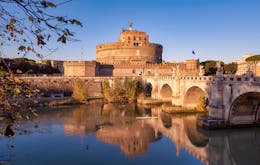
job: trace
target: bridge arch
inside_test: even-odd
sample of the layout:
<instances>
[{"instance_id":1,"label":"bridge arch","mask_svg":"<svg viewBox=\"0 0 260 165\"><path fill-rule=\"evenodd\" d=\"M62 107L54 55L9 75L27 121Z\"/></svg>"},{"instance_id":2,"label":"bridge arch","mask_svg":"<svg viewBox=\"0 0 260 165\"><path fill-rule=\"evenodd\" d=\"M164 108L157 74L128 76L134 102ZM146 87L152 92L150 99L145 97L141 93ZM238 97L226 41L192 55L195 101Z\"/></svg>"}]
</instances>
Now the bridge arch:
<instances>
[{"instance_id":1,"label":"bridge arch","mask_svg":"<svg viewBox=\"0 0 260 165\"><path fill-rule=\"evenodd\" d=\"M167 101L171 101L172 100L173 92L172 88L169 86L171 85L165 84L161 87L160 92L160 96L162 100Z\"/></svg>"},{"instance_id":2,"label":"bridge arch","mask_svg":"<svg viewBox=\"0 0 260 165\"><path fill-rule=\"evenodd\" d=\"M196 86L190 86L192 87L188 88L186 92L184 93L183 104L184 107L189 107L191 108L196 107L196 106L200 100L200 99L204 98L208 98L208 96L207 92L200 87Z\"/></svg>"},{"instance_id":3,"label":"bridge arch","mask_svg":"<svg viewBox=\"0 0 260 165\"><path fill-rule=\"evenodd\" d=\"M236 123L243 124L249 124L255 122L260 121L260 92L247 92L245 93L244 93L235 98L230 107L229 111L228 122L236 124Z\"/></svg>"}]
</instances>

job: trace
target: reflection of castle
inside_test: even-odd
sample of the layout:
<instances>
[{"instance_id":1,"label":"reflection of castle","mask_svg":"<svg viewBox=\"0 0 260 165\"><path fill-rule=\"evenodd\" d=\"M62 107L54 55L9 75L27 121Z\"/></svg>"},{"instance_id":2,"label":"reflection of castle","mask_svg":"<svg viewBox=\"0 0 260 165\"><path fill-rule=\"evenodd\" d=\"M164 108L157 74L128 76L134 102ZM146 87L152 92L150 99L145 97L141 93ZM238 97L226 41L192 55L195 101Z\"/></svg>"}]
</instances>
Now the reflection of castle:
<instances>
[{"instance_id":1,"label":"reflection of castle","mask_svg":"<svg viewBox=\"0 0 260 165\"><path fill-rule=\"evenodd\" d=\"M180 148L185 150L198 159L207 164L209 163L208 150L208 139L197 131L196 124L196 116L180 116L182 117L168 115L162 112L160 108L152 108L149 114L153 116L157 116L158 118L146 120L136 120L135 117L128 113L126 109L131 109L134 113L134 107L124 107L122 112L116 105L109 104L102 107L101 106L93 105L87 109L83 108L86 106L81 106L73 111L71 115L65 119L64 128L64 133L68 135L85 135L92 132L96 132L97 139L110 144L118 145L123 153L129 157L140 155L144 155L148 150L149 144L159 139L160 132L176 144L176 152L177 156L180 155ZM146 110L141 108L139 113L146 113Z\"/></svg>"},{"instance_id":2,"label":"reflection of castle","mask_svg":"<svg viewBox=\"0 0 260 165\"><path fill-rule=\"evenodd\" d=\"M140 125L142 124L138 122L134 122L136 123L119 126L110 126L102 127L102 128L98 130L96 134L98 139L104 142L112 144L119 145L122 152L129 157L132 157L138 155L143 155L147 152L149 144L154 141L156 140L157 136L154 131L150 126L146 125Z\"/></svg>"},{"instance_id":3,"label":"reflection of castle","mask_svg":"<svg viewBox=\"0 0 260 165\"><path fill-rule=\"evenodd\" d=\"M64 62L64 75L67 76L127 76L150 75L174 75L177 73L184 75L198 75L199 69L199 60L186 60L186 62L176 63L162 63L162 53L163 47L159 44L149 42L149 36L144 32L133 30L131 26L130 26L129 30L122 30L119 37L118 42L109 43L101 44L96 46L96 61L70 61Z\"/></svg>"}]
</instances>

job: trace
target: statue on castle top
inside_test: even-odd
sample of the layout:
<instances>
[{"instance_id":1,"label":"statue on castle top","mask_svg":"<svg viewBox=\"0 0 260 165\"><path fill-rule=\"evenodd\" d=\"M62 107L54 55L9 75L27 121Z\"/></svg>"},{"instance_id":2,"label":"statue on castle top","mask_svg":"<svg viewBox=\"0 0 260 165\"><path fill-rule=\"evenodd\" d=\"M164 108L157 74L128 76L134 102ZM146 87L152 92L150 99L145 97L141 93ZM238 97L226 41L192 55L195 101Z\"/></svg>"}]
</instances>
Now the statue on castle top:
<instances>
[{"instance_id":1,"label":"statue on castle top","mask_svg":"<svg viewBox=\"0 0 260 165\"><path fill-rule=\"evenodd\" d=\"M133 23L131 22L128 23L129 27L129 30L132 30Z\"/></svg>"}]
</instances>

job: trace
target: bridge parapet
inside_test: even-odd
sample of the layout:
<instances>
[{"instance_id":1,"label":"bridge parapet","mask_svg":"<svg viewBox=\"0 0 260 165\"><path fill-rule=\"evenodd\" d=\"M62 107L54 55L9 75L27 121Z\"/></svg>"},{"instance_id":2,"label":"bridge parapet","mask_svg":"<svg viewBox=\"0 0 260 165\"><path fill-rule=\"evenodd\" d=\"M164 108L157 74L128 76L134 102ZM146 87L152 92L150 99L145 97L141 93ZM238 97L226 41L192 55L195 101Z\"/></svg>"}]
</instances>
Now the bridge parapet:
<instances>
[{"instance_id":1,"label":"bridge parapet","mask_svg":"<svg viewBox=\"0 0 260 165\"><path fill-rule=\"evenodd\" d=\"M184 80L190 80L195 81L193 80L200 81L211 81L213 80L213 76L157 76L157 80L173 80L177 79ZM143 78L149 78L154 79L155 76L143 76Z\"/></svg>"},{"instance_id":2,"label":"bridge parapet","mask_svg":"<svg viewBox=\"0 0 260 165\"><path fill-rule=\"evenodd\" d=\"M198 81L212 81L213 79L213 77L211 76L186 76L179 78L185 80L190 80L195 81L193 80Z\"/></svg>"},{"instance_id":3,"label":"bridge parapet","mask_svg":"<svg viewBox=\"0 0 260 165\"><path fill-rule=\"evenodd\" d=\"M236 76L230 75L232 76L226 76L220 77L214 76L213 81L213 82L218 81L222 81L224 83L247 83L249 82L260 83L260 77L256 77L240 76Z\"/></svg>"}]
</instances>

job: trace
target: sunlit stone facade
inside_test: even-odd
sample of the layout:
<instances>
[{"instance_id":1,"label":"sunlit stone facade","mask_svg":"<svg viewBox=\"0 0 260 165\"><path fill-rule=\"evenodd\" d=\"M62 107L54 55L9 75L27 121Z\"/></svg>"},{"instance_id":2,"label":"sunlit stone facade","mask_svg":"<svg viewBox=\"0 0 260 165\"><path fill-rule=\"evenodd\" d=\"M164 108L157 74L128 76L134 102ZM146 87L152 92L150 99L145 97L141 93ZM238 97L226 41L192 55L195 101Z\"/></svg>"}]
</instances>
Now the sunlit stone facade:
<instances>
[{"instance_id":1,"label":"sunlit stone facade","mask_svg":"<svg viewBox=\"0 0 260 165\"><path fill-rule=\"evenodd\" d=\"M247 71L251 71L255 76L260 76L260 63L259 61L255 63L250 63L246 62L246 58L253 56L252 54L246 54L242 56L242 59L237 61L237 70L236 74L238 75L242 75L246 73Z\"/></svg>"},{"instance_id":2,"label":"sunlit stone facade","mask_svg":"<svg viewBox=\"0 0 260 165\"><path fill-rule=\"evenodd\" d=\"M144 32L134 30L133 31L131 27L129 30L122 30L118 39L118 42L109 43L101 44L96 46L96 61L101 63L102 64L111 64L132 63L136 64L155 63L161 63L162 61L162 53L163 49L162 45L154 43L150 43L149 40L149 36Z\"/></svg>"}]
</instances>

